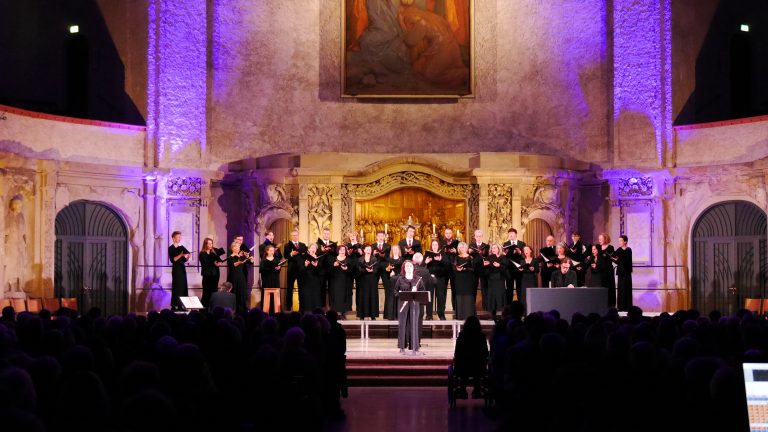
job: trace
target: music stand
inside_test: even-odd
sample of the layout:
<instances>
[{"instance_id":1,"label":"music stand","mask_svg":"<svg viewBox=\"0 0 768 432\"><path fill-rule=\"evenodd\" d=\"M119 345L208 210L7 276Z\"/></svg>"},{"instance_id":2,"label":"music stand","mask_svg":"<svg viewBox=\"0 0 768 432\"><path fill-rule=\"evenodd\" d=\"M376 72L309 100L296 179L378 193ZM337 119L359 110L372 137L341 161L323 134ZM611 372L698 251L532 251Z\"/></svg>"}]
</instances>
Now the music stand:
<instances>
[{"instance_id":1,"label":"music stand","mask_svg":"<svg viewBox=\"0 0 768 432\"><path fill-rule=\"evenodd\" d=\"M206 309L202 304L197 296L189 296L187 297L179 297L180 300L184 309L188 311Z\"/></svg>"},{"instance_id":2,"label":"music stand","mask_svg":"<svg viewBox=\"0 0 768 432\"><path fill-rule=\"evenodd\" d=\"M400 301L406 302L410 302L410 312L412 319L412 325L411 344L413 349L411 355L425 355L419 351L421 326L419 325L420 305L431 301L430 291L398 291L397 296Z\"/></svg>"}]
</instances>

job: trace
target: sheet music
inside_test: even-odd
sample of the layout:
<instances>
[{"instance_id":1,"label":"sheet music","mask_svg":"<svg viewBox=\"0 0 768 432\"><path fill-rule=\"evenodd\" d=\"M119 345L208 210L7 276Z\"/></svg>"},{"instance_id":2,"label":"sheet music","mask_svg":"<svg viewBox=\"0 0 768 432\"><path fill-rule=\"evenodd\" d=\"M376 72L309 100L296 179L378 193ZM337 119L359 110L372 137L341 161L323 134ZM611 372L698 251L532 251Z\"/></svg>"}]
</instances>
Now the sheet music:
<instances>
[{"instance_id":1,"label":"sheet music","mask_svg":"<svg viewBox=\"0 0 768 432\"><path fill-rule=\"evenodd\" d=\"M185 309L204 309L204 307L197 296L192 296L190 297L179 297L180 300Z\"/></svg>"}]
</instances>

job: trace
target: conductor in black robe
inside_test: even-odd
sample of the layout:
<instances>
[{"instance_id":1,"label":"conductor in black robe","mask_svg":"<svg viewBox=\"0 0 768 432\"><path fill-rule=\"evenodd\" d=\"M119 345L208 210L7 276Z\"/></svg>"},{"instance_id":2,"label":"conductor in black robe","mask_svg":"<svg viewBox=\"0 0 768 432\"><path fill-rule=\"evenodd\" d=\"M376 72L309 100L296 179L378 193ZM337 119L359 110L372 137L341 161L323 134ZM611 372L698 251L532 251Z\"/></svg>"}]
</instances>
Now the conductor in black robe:
<instances>
[{"instance_id":1,"label":"conductor in black robe","mask_svg":"<svg viewBox=\"0 0 768 432\"><path fill-rule=\"evenodd\" d=\"M173 243L168 247L168 254L169 260L172 266L171 310L180 310L184 308L179 298L188 296L188 287L185 262L187 262L191 254L181 243L181 231L173 231L172 238Z\"/></svg>"},{"instance_id":2,"label":"conductor in black robe","mask_svg":"<svg viewBox=\"0 0 768 432\"><path fill-rule=\"evenodd\" d=\"M417 241L414 237L416 231L415 227L409 225L406 229L406 237L400 240L399 245L403 254L404 260L411 260L414 254L422 252L421 244L418 239Z\"/></svg>"},{"instance_id":3,"label":"conductor in black robe","mask_svg":"<svg viewBox=\"0 0 768 432\"><path fill-rule=\"evenodd\" d=\"M405 353L405 349L418 350L420 343L420 331L422 323L422 318L421 307L417 316L412 316L411 309L409 302L398 301L398 347L401 353ZM405 261L403 265L403 274L396 278L394 283L396 292L405 291L423 291L427 289L424 279L416 274L413 262L409 261ZM416 340L412 340L413 326L419 329Z\"/></svg>"}]
</instances>

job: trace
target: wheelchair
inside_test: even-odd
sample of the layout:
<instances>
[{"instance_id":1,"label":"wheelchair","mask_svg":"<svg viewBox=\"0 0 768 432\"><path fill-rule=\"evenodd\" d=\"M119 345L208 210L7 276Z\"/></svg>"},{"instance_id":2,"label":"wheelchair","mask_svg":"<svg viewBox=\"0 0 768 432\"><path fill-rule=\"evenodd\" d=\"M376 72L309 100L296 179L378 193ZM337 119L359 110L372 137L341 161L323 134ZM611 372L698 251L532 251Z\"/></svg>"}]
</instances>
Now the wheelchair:
<instances>
[{"instance_id":1,"label":"wheelchair","mask_svg":"<svg viewBox=\"0 0 768 432\"><path fill-rule=\"evenodd\" d=\"M448 367L448 401L450 408L455 408L458 399L467 399L467 397L460 394L462 390L460 379L455 370L455 358ZM488 364L486 364L485 368L480 377L473 381L473 384L479 384L479 388L473 388L473 394L479 392L481 398L484 399L485 408L490 408L493 404L493 396L491 390Z\"/></svg>"}]
</instances>

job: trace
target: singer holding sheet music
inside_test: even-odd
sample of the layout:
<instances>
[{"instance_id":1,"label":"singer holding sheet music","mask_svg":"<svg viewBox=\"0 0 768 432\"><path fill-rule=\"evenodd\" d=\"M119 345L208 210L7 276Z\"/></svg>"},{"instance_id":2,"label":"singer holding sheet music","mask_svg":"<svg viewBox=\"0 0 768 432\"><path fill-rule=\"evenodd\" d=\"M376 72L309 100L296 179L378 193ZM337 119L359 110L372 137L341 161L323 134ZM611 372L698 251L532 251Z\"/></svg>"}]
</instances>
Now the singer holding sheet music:
<instances>
[{"instance_id":1,"label":"singer holding sheet music","mask_svg":"<svg viewBox=\"0 0 768 432\"><path fill-rule=\"evenodd\" d=\"M372 255L372 245L365 245L363 249L363 256L358 259L357 266L358 275L356 297L357 317L361 319L369 318L374 321L379 313L378 290L378 275L379 265L378 260Z\"/></svg>"},{"instance_id":2,"label":"singer holding sheet music","mask_svg":"<svg viewBox=\"0 0 768 432\"><path fill-rule=\"evenodd\" d=\"M488 281L488 297L487 301L488 309L491 313L492 317L495 317L497 312L503 310L507 303L507 298L506 294L507 266L513 267L515 264L510 264L506 256L502 256L502 247L496 243L491 246L489 256L483 259L483 269ZM513 288L509 287L510 291Z\"/></svg>"},{"instance_id":3,"label":"singer holding sheet music","mask_svg":"<svg viewBox=\"0 0 768 432\"><path fill-rule=\"evenodd\" d=\"M452 266L448 253L444 253L438 240L433 240L430 246L430 250L426 252L424 262L429 272L434 278L433 283L434 283L435 299L437 313L440 320L446 320L445 313L447 297L447 287L448 275ZM431 314L428 306L428 318Z\"/></svg>"},{"instance_id":4,"label":"singer holding sheet music","mask_svg":"<svg viewBox=\"0 0 768 432\"><path fill-rule=\"evenodd\" d=\"M418 350L420 343L420 332L416 332L416 340L412 340L413 326L415 325L417 329L421 329L422 321L422 308L418 308L419 311L418 316L411 316L412 312L409 302L398 301L398 345L401 353L405 353L405 349ZM422 277L415 275L415 266L412 261L407 260L403 263L401 276L395 279L395 291L423 291L427 289Z\"/></svg>"},{"instance_id":5,"label":"singer holding sheet music","mask_svg":"<svg viewBox=\"0 0 768 432\"><path fill-rule=\"evenodd\" d=\"M455 305L455 319L463 321L470 316L475 315L475 300L477 281L475 274L475 259L468 254L468 245L464 242L460 242L458 246L458 254L453 268L455 272L456 288L456 295L457 301Z\"/></svg>"},{"instance_id":6,"label":"singer holding sheet music","mask_svg":"<svg viewBox=\"0 0 768 432\"><path fill-rule=\"evenodd\" d=\"M352 285L352 280L356 266L356 261L353 261L347 254L347 245L340 244L337 248L337 255L332 257L326 265L330 281L329 287L330 289L330 296L331 308L341 315L344 320L344 314L349 310L347 296L348 287Z\"/></svg>"},{"instance_id":7,"label":"singer holding sheet music","mask_svg":"<svg viewBox=\"0 0 768 432\"><path fill-rule=\"evenodd\" d=\"M322 261L324 257L317 254L318 246L315 242L309 245L307 252L304 255L300 272L301 274L302 283L299 287L299 301L300 311L305 312L311 312L317 308L322 307L321 296L321 281L325 271Z\"/></svg>"},{"instance_id":8,"label":"singer holding sheet music","mask_svg":"<svg viewBox=\"0 0 768 432\"><path fill-rule=\"evenodd\" d=\"M546 237L546 246L540 249L539 252L542 264L540 273L542 285L544 287L550 287L551 275L556 269L554 266L556 257L555 240L553 236L550 235Z\"/></svg>"},{"instance_id":9,"label":"singer holding sheet music","mask_svg":"<svg viewBox=\"0 0 768 432\"><path fill-rule=\"evenodd\" d=\"M619 239L620 245L616 250L612 259L617 265L617 274L618 278L617 289L617 308L621 311L628 311L632 304L632 250L628 245L628 237L622 234Z\"/></svg>"},{"instance_id":10,"label":"singer holding sheet music","mask_svg":"<svg viewBox=\"0 0 768 432\"><path fill-rule=\"evenodd\" d=\"M610 236L605 231L598 236L598 242L600 246L600 253L607 264L602 269L601 279L603 286L608 289L608 307L616 307L616 292L615 273L613 265L614 247L610 243Z\"/></svg>"},{"instance_id":11,"label":"singer holding sheet music","mask_svg":"<svg viewBox=\"0 0 768 432\"><path fill-rule=\"evenodd\" d=\"M307 249L306 245L299 241L299 231L295 229L291 231L291 241L285 243L283 256L288 260L288 267L286 293L284 307L286 311L291 311L293 306L293 294L294 284L298 285L299 290L301 290L302 280L300 271L302 258Z\"/></svg>"},{"instance_id":12,"label":"singer holding sheet music","mask_svg":"<svg viewBox=\"0 0 768 432\"><path fill-rule=\"evenodd\" d=\"M171 310L180 310L183 308L179 297L184 297L188 296L188 287L185 263L189 260L191 253L181 243L182 236L180 231L174 231L172 234L172 243L168 249L168 255L172 268Z\"/></svg>"},{"instance_id":13,"label":"singer holding sheet music","mask_svg":"<svg viewBox=\"0 0 768 432\"><path fill-rule=\"evenodd\" d=\"M521 303L525 303L526 294L527 288L532 288L539 287L538 277L541 263L539 259L534 256L534 252L530 246L527 245L522 248L522 259L520 266L517 270L521 273L521 282L517 293L518 299ZM517 267L513 265L510 267Z\"/></svg>"},{"instance_id":14,"label":"singer holding sheet music","mask_svg":"<svg viewBox=\"0 0 768 432\"><path fill-rule=\"evenodd\" d=\"M259 270L261 278L262 296L262 305L266 299L265 292L265 288L280 288L280 271L285 262L278 255L280 251L272 243L266 244L263 250L264 256L260 262ZM264 313L269 313L269 311L265 309ZM274 300L271 304L275 304Z\"/></svg>"},{"instance_id":15,"label":"singer holding sheet music","mask_svg":"<svg viewBox=\"0 0 768 432\"><path fill-rule=\"evenodd\" d=\"M220 267L224 261L220 257L226 253L223 249L214 248L213 243L213 239L209 237L204 239L201 251L199 255L199 260L201 269L202 281L202 286L203 290L201 302L207 309L209 302L211 296L218 291L220 275Z\"/></svg>"},{"instance_id":16,"label":"singer holding sheet music","mask_svg":"<svg viewBox=\"0 0 768 432\"><path fill-rule=\"evenodd\" d=\"M247 296L247 289L246 274L241 269L243 265L249 265L254 261L248 250L240 251L241 243L235 241L230 246L231 253L228 259L228 271L231 276L231 281L236 300L236 311L240 313L246 312L248 307Z\"/></svg>"}]
</instances>

